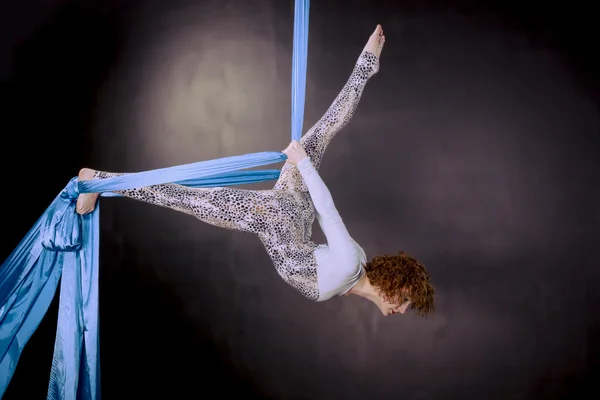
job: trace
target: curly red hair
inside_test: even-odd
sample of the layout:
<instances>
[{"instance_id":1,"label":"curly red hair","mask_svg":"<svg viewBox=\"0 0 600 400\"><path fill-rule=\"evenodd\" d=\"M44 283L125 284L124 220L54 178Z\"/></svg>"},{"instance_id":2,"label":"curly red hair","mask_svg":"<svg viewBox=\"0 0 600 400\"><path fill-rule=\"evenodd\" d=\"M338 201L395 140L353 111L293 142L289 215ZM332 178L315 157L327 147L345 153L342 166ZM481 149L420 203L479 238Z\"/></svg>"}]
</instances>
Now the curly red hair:
<instances>
[{"instance_id":1,"label":"curly red hair","mask_svg":"<svg viewBox=\"0 0 600 400\"><path fill-rule=\"evenodd\" d=\"M366 274L371 284L376 288L380 290L385 300L391 303L402 303L405 297L409 296L412 303L410 307L420 316L426 317L434 313L435 309L434 304L434 289L430 283L430 275L426 270L424 266L415 259L404 252L401 252L397 255L389 255L377 256L365 265Z\"/></svg>"}]
</instances>

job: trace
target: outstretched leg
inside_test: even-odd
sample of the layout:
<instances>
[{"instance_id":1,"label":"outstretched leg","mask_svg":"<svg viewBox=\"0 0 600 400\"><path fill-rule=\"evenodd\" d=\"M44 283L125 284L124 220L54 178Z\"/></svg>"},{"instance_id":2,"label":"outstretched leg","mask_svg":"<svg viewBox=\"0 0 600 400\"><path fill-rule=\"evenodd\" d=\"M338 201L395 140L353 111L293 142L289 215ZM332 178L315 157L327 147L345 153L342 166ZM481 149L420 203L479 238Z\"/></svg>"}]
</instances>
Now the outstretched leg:
<instances>
[{"instance_id":1,"label":"outstretched leg","mask_svg":"<svg viewBox=\"0 0 600 400\"><path fill-rule=\"evenodd\" d=\"M382 28L378 25L363 50L349 79L333 103L322 118L302 137L301 142L316 169L318 169L327 146L336 134L349 122L357 107L364 89L369 78L376 74L379 68L379 57L385 41ZM297 169L287 162L282 169L280 177L274 188L298 192L306 192L307 189Z\"/></svg>"},{"instance_id":2,"label":"outstretched leg","mask_svg":"<svg viewBox=\"0 0 600 400\"><path fill-rule=\"evenodd\" d=\"M281 200L270 191L258 191L224 187L212 188L191 188L176 184L162 184L140 188L124 190L115 192L125 196L148 203L169 208L192 215L205 222L215 226L240 231L262 234L266 232L268 220L275 221L281 219L282 215L279 211ZM82 194L78 200L77 211L82 214L88 213L94 209L98 194ZM80 180L93 179L104 179L124 175L120 173L113 173L83 169L79 176Z\"/></svg>"},{"instance_id":3,"label":"outstretched leg","mask_svg":"<svg viewBox=\"0 0 600 400\"><path fill-rule=\"evenodd\" d=\"M314 254L315 244L311 241L306 229L310 229L305 222L307 218L306 207L299 203L291 192L271 190L258 191L225 187L215 188L190 188L176 184L161 184L142 188L117 191L117 193L148 203L173 209L192 215L205 222L215 226L234 230L254 233L258 235L281 277L311 300L317 300L319 295L317 283L316 262ZM93 211L98 194L80 194L77 204L77 212L84 214ZM80 180L113 178L122 174L95 171L91 169L81 169L79 176Z\"/></svg>"}]
</instances>

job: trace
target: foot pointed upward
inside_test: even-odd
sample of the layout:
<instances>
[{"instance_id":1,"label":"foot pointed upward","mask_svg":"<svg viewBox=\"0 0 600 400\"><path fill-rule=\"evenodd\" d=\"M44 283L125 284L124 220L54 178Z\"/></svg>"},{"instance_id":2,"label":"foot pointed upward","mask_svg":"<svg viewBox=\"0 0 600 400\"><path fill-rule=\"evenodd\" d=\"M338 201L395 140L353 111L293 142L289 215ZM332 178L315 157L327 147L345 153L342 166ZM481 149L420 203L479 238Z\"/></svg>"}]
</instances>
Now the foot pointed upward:
<instances>
[{"instance_id":1,"label":"foot pointed upward","mask_svg":"<svg viewBox=\"0 0 600 400\"><path fill-rule=\"evenodd\" d=\"M368 41L363 50L363 54L365 52L373 53L372 54L379 58L385 42L385 38L382 27L378 24Z\"/></svg>"}]
</instances>

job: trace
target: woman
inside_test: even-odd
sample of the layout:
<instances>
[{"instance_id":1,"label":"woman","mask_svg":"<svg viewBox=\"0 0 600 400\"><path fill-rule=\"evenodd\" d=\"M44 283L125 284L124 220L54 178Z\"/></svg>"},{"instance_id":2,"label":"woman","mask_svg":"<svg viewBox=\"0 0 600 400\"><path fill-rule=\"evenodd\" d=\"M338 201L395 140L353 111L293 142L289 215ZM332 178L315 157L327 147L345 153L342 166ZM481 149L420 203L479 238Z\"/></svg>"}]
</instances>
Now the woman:
<instances>
[{"instance_id":1,"label":"woman","mask_svg":"<svg viewBox=\"0 0 600 400\"><path fill-rule=\"evenodd\" d=\"M348 123L357 106L366 83L379 70L379 57L385 41L382 28L378 25L361 54L348 81L326 114L303 137L300 143L292 142L284 152L288 158L274 189L260 191L231 188L190 188L175 184L165 184L117 192L132 198L188 213L207 223L220 227L257 234L271 258L277 271L285 281L313 301L324 301L336 296L352 294L366 298L376 304L384 315L403 313L410 307L423 317L432 313L434 308L433 289L429 282L430 276L422 265L403 252L395 256L379 256L368 262L362 248L351 238L335 206L330 193L317 171L326 148L337 132ZM89 213L94 209L98 194L83 194L78 198L77 211L81 214ZM80 171L79 180L104 179L122 175L84 168ZM317 245L311 240L312 228L315 215L327 239L327 245Z\"/></svg>"}]
</instances>

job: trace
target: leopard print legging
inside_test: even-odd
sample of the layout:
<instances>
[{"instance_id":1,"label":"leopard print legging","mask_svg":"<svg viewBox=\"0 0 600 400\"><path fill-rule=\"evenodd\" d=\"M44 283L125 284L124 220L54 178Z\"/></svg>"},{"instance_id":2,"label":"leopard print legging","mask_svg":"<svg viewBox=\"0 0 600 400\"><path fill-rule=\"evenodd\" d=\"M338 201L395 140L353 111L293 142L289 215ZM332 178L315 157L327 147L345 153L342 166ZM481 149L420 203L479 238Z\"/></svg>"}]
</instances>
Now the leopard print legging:
<instances>
[{"instance_id":1,"label":"leopard print legging","mask_svg":"<svg viewBox=\"0 0 600 400\"><path fill-rule=\"evenodd\" d=\"M317 265L314 253L316 245L311 238L315 212L311 197L299 171L287 162L282 169L280 177L272 190L248 190L227 187L205 188L191 188L175 184L164 184L116 192L131 198L180 211L192 215L205 222L215 226L257 234L264 245L278 273L285 281L314 302L320 297L317 282ZM333 103L322 118L302 137L301 143L317 170L327 147L333 138L349 121L354 114L367 81L379 70L379 60L374 54L364 51L360 56L349 79ZM97 171L94 179L111 178L122 174Z\"/></svg>"}]
</instances>

